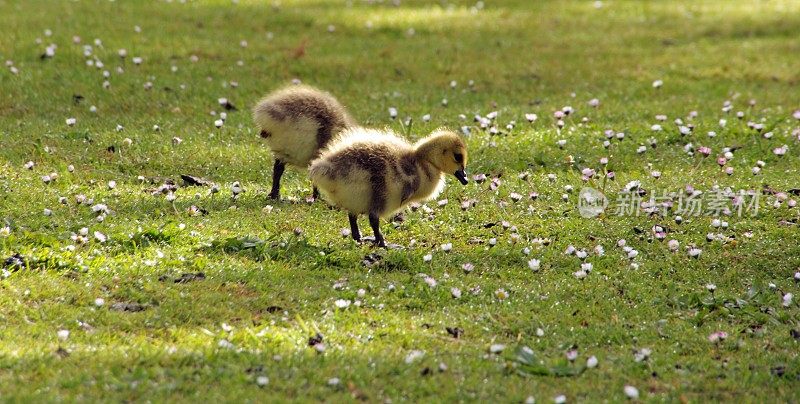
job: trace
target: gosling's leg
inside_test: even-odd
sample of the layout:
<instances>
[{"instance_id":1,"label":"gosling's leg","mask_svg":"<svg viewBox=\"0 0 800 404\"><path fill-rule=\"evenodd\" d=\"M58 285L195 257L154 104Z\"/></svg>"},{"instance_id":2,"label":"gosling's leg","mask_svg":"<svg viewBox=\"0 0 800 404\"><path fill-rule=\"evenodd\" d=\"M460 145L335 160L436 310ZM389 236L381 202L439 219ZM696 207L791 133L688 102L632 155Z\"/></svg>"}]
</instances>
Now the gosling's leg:
<instances>
[{"instance_id":1,"label":"gosling's leg","mask_svg":"<svg viewBox=\"0 0 800 404\"><path fill-rule=\"evenodd\" d=\"M361 242L361 237L357 222L357 216L351 213L352 214L348 214L349 221L351 230L351 235L353 239L357 242Z\"/></svg>"},{"instance_id":2,"label":"gosling's leg","mask_svg":"<svg viewBox=\"0 0 800 404\"><path fill-rule=\"evenodd\" d=\"M378 246L382 247L386 247L385 241L380 231L380 227L379 218L377 214L371 213L369 215L369 221L373 231L375 238L375 242Z\"/></svg>"},{"instance_id":3,"label":"gosling's leg","mask_svg":"<svg viewBox=\"0 0 800 404\"><path fill-rule=\"evenodd\" d=\"M318 188L315 186L313 186L312 195L312 199L315 201L320 198L318 197L320 196Z\"/></svg>"},{"instance_id":4,"label":"gosling's leg","mask_svg":"<svg viewBox=\"0 0 800 404\"><path fill-rule=\"evenodd\" d=\"M271 199L280 199L280 181L285 169L285 163L281 160L276 158L273 169L272 189L268 197Z\"/></svg>"}]
</instances>

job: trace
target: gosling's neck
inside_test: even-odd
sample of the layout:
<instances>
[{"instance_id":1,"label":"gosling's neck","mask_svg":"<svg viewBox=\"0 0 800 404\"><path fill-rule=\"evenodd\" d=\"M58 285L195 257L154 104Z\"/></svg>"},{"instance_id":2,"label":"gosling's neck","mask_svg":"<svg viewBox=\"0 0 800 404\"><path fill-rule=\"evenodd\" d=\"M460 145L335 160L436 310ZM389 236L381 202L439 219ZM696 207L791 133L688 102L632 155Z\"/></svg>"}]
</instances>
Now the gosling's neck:
<instances>
[{"instance_id":1,"label":"gosling's neck","mask_svg":"<svg viewBox=\"0 0 800 404\"><path fill-rule=\"evenodd\" d=\"M411 199L416 201L425 200L436 197L441 190L444 180L443 173L429 161L418 157L417 162L417 170L419 182L412 195Z\"/></svg>"}]
</instances>

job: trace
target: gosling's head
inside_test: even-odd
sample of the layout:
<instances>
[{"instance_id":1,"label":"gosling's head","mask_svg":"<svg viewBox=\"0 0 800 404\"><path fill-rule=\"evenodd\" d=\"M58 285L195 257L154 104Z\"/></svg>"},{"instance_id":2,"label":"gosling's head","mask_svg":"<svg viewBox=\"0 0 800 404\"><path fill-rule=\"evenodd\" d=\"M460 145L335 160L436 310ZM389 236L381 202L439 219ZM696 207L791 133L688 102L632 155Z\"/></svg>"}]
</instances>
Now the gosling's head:
<instances>
[{"instance_id":1,"label":"gosling's head","mask_svg":"<svg viewBox=\"0 0 800 404\"><path fill-rule=\"evenodd\" d=\"M418 143L418 149L422 153L421 157L425 159L442 172L453 174L462 184L466 185L468 181L466 176L467 152L466 146L462 138L457 134L451 131L445 130L437 130L427 137Z\"/></svg>"}]
</instances>

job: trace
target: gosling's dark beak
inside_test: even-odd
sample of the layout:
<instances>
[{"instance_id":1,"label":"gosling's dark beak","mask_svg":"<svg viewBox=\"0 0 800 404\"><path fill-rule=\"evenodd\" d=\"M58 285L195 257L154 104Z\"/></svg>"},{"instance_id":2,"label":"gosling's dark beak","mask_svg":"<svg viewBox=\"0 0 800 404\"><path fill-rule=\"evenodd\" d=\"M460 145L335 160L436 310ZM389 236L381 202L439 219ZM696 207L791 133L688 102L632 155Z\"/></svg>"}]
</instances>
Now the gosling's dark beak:
<instances>
[{"instance_id":1,"label":"gosling's dark beak","mask_svg":"<svg viewBox=\"0 0 800 404\"><path fill-rule=\"evenodd\" d=\"M462 169L455 171L454 176L463 184L461 185L466 185L468 182L465 171Z\"/></svg>"}]
</instances>

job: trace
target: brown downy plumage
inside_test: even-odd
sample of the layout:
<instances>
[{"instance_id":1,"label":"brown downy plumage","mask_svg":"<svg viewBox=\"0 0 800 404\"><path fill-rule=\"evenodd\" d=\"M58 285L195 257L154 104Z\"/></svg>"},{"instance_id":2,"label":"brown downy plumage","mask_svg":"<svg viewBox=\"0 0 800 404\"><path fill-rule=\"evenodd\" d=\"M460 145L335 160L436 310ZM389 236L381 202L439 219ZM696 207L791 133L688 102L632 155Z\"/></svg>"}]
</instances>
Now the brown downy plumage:
<instances>
[{"instance_id":1,"label":"brown downy plumage","mask_svg":"<svg viewBox=\"0 0 800 404\"><path fill-rule=\"evenodd\" d=\"M357 241L361 240L356 218L360 214L367 214L378 245L385 246L385 242L379 228L379 218L390 216L412 202L429 200L436 197L443 188L445 174L451 174L457 177L462 184L467 184L465 169L467 161L466 145L458 134L445 130L438 130L412 145L390 131L359 128L345 130L309 165L309 175L313 183L330 203L348 212L352 237Z\"/></svg>"},{"instance_id":2,"label":"brown downy plumage","mask_svg":"<svg viewBox=\"0 0 800 404\"><path fill-rule=\"evenodd\" d=\"M280 199L280 179L287 164L306 169L311 160L318 156L321 149L327 146L331 139L344 129L356 126L356 123L343 106L329 93L304 85L290 85L274 92L261 99L253 109L253 117L262 137L273 152L275 157L272 188L269 197L273 199ZM314 194L315 199L317 195L316 188Z\"/></svg>"}]
</instances>

